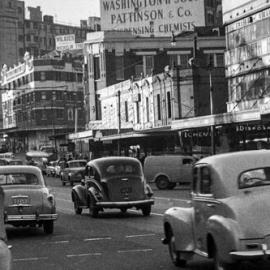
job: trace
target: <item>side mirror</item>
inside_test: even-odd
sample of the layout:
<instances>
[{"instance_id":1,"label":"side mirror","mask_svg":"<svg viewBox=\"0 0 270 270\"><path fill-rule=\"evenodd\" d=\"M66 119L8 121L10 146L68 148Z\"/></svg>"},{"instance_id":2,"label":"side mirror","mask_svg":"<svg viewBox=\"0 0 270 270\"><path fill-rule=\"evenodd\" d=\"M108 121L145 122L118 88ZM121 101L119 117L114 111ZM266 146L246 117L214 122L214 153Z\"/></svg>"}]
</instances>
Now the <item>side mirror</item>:
<instances>
[{"instance_id":1,"label":"side mirror","mask_svg":"<svg viewBox=\"0 0 270 270\"><path fill-rule=\"evenodd\" d=\"M83 179L81 179L81 185L84 186L85 186L85 180Z\"/></svg>"}]
</instances>

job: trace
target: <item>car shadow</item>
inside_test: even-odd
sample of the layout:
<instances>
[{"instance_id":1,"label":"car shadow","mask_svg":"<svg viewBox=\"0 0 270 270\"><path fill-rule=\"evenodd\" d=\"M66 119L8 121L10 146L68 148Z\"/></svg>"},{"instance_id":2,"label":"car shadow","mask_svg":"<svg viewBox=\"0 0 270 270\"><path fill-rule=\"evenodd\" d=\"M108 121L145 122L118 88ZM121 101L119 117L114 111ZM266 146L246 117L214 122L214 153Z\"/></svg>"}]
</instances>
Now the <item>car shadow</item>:
<instances>
[{"instance_id":1,"label":"car shadow","mask_svg":"<svg viewBox=\"0 0 270 270\"><path fill-rule=\"evenodd\" d=\"M143 216L141 211L139 209L138 211L130 209L125 213L123 213L119 210L108 210L108 209L104 211L100 211L97 218L92 218L95 219L113 219L115 218L120 219L137 218L146 218L146 217ZM85 210L85 213L82 213L82 216L89 216L87 217L91 216ZM152 216L150 215L151 216L147 217L148 218Z\"/></svg>"}]
</instances>

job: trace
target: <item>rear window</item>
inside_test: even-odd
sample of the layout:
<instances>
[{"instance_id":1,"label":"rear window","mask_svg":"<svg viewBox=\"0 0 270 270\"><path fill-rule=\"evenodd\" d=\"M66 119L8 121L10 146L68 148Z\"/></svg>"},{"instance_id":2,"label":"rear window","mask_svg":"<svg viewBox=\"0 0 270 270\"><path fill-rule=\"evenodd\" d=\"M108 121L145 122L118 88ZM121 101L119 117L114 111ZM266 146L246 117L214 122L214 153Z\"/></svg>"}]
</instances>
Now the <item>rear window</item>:
<instances>
[{"instance_id":1,"label":"rear window","mask_svg":"<svg viewBox=\"0 0 270 270\"><path fill-rule=\"evenodd\" d=\"M130 174L135 175L141 175L141 170L140 166L134 163L126 163L128 164L123 163L119 163L117 164L107 164L104 169L104 173L108 176L118 175L121 174L126 175Z\"/></svg>"},{"instance_id":2,"label":"rear window","mask_svg":"<svg viewBox=\"0 0 270 270\"><path fill-rule=\"evenodd\" d=\"M38 177L36 175L28 173L11 173L7 174L0 174L0 185L38 185L39 183Z\"/></svg>"},{"instance_id":3,"label":"rear window","mask_svg":"<svg viewBox=\"0 0 270 270\"><path fill-rule=\"evenodd\" d=\"M241 173L239 177L239 183L238 181L239 187L239 189L241 189L259 186L270 185L270 167L265 167L263 168L258 168L246 171Z\"/></svg>"}]
</instances>

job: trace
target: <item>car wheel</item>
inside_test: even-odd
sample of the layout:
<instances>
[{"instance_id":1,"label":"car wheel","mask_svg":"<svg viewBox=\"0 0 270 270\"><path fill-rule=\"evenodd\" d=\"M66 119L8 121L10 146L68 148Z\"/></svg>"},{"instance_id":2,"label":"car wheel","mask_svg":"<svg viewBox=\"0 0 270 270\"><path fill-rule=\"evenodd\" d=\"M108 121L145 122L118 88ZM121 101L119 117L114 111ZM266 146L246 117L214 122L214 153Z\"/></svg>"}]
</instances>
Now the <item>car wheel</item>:
<instances>
[{"instance_id":1,"label":"car wheel","mask_svg":"<svg viewBox=\"0 0 270 270\"><path fill-rule=\"evenodd\" d=\"M75 214L80 215L82 212L82 208L79 207L78 199L76 198L74 198L74 208Z\"/></svg>"},{"instance_id":2,"label":"car wheel","mask_svg":"<svg viewBox=\"0 0 270 270\"><path fill-rule=\"evenodd\" d=\"M230 264L222 262L220 259L218 248L214 242L213 252L214 266L214 270L229 270L238 269L237 266L237 264Z\"/></svg>"},{"instance_id":3,"label":"car wheel","mask_svg":"<svg viewBox=\"0 0 270 270\"><path fill-rule=\"evenodd\" d=\"M96 218L98 215L98 208L96 207L94 198L91 196L90 195L89 204L89 213L91 217Z\"/></svg>"},{"instance_id":4,"label":"car wheel","mask_svg":"<svg viewBox=\"0 0 270 270\"><path fill-rule=\"evenodd\" d=\"M156 185L158 189L163 190L168 189L169 185L169 181L167 177L165 176L159 176L156 180Z\"/></svg>"},{"instance_id":5,"label":"car wheel","mask_svg":"<svg viewBox=\"0 0 270 270\"><path fill-rule=\"evenodd\" d=\"M74 185L72 180L69 178L70 187L71 186L73 186Z\"/></svg>"},{"instance_id":6,"label":"car wheel","mask_svg":"<svg viewBox=\"0 0 270 270\"><path fill-rule=\"evenodd\" d=\"M144 216L149 216L151 212L151 205L146 205L148 206L144 206L142 209L142 212Z\"/></svg>"},{"instance_id":7,"label":"car wheel","mask_svg":"<svg viewBox=\"0 0 270 270\"><path fill-rule=\"evenodd\" d=\"M49 221L44 221L43 226L44 232L47 234L52 234L54 230L54 224L53 220L47 220Z\"/></svg>"},{"instance_id":8,"label":"car wheel","mask_svg":"<svg viewBox=\"0 0 270 270\"><path fill-rule=\"evenodd\" d=\"M175 237L172 232L170 232L169 239L168 247L169 249L169 253L172 261L175 266L180 267L185 267L186 265L186 260L181 259L180 254L180 252L176 250L175 241Z\"/></svg>"}]
</instances>

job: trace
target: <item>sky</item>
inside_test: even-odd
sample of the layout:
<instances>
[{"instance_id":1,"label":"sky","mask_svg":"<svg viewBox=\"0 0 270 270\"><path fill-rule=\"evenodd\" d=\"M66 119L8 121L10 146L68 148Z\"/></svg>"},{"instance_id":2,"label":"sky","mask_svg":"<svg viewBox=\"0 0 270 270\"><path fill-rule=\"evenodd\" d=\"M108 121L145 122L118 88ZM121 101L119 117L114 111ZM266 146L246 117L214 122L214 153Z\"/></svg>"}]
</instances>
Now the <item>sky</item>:
<instances>
[{"instance_id":1,"label":"sky","mask_svg":"<svg viewBox=\"0 0 270 270\"><path fill-rule=\"evenodd\" d=\"M68 24L79 26L80 24L80 19L84 20L91 16L100 16L99 4L100 0L24 0L25 4L25 7L30 6L35 7L40 6L43 15L50 15L54 16L54 21L59 23Z\"/></svg>"}]
</instances>

